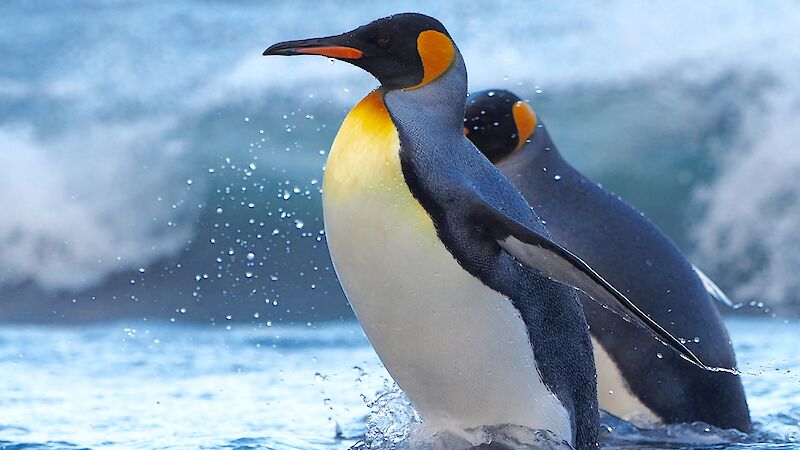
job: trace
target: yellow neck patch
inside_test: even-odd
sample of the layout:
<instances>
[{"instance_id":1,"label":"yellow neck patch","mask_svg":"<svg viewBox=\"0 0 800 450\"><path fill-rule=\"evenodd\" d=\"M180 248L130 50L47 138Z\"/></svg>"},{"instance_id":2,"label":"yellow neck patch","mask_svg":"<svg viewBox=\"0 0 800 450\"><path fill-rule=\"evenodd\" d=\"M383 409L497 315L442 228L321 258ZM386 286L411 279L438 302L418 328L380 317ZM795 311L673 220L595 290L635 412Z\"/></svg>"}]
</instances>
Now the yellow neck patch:
<instances>
[{"instance_id":1,"label":"yellow neck patch","mask_svg":"<svg viewBox=\"0 0 800 450\"><path fill-rule=\"evenodd\" d=\"M327 161L323 187L325 196L331 200L342 199L361 192L379 189L388 181L394 184L400 181L399 136L385 105L381 91L374 91L359 102L346 117L335 139Z\"/></svg>"},{"instance_id":2,"label":"yellow neck patch","mask_svg":"<svg viewBox=\"0 0 800 450\"><path fill-rule=\"evenodd\" d=\"M378 204L382 207L390 208L407 220L423 234L435 239L435 230L429 215L411 193L407 184L401 167L399 134L384 103L382 91L374 91L359 102L346 117L334 141L327 161L323 182L323 198L326 210L344 204Z\"/></svg>"},{"instance_id":3,"label":"yellow neck patch","mask_svg":"<svg viewBox=\"0 0 800 450\"><path fill-rule=\"evenodd\" d=\"M515 149L516 150L522 147L534 132L538 122L537 116L529 105L522 101L517 101L512 108L512 112L518 135L518 143Z\"/></svg>"},{"instance_id":4,"label":"yellow neck patch","mask_svg":"<svg viewBox=\"0 0 800 450\"><path fill-rule=\"evenodd\" d=\"M426 30L419 34L417 41L417 46L424 70L422 80L419 84L403 89L410 90L419 88L440 77L452 64L455 54L455 47L450 38L446 35L440 32L433 30Z\"/></svg>"}]
</instances>

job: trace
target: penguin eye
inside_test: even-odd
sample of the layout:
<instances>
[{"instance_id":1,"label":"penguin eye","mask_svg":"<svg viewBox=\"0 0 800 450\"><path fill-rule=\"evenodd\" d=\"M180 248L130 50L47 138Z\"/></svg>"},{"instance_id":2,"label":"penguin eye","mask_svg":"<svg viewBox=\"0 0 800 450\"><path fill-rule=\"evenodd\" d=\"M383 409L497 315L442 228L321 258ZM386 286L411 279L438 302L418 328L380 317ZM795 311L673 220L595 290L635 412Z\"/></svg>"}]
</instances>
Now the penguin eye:
<instances>
[{"instance_id":1,"label":"penguin eye","mask_svg":"<svg viewBox=\"0 0 800 450\"><path fill-rule=\"evenodd\" d=\"M382 49L386 49L391 45L391 41L389 37L383 36L381 36L377 38L375 43L377 47L381 48Z\"/></svg>"}]
</instances>

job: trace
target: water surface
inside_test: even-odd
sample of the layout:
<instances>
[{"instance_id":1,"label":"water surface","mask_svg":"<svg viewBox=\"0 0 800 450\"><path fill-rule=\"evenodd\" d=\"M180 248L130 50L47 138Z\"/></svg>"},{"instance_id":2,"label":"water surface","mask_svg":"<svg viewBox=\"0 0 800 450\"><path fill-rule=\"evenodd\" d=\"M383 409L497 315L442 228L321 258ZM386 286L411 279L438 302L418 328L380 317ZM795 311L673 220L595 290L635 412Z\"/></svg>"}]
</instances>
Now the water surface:
<instances>
[{"instance_id":1,"label":"water surface","mask_svg":"<svg viewBox=\"0 0 800 450\"><path fill-rule=\"evenodd\" d=\"M367 434L366 417L370 416L370 436L405 436L413 419L402 397L367 406L388 384L388 376L356 323L288 326L242 325L193 326L143 321L76 327L3 326L0 334L0 448L36 448L283 449L347 449ZM698 424L641 432L626 423L605 418L610 430L603 435L606 448L672 448L688 446L708 447L728 440L743 448L799 448L800 431L800 325L766 318L729 320L757 432L751 436L715 431Z\"/></svg>"}]
</instances>

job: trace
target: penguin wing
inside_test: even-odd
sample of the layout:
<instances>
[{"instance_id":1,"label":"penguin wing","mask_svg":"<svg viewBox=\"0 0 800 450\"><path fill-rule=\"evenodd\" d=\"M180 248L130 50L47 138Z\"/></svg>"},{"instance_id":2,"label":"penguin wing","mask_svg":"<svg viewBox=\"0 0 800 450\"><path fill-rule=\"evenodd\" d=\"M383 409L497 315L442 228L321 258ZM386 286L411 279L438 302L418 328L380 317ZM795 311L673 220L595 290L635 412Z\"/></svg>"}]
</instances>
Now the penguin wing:
<instances>
[{"instance_id":1,"label":"penguin wing","mask_svg":"<svg viewBox=\"0 0 800 450\"><path fill-rule=\"evenodd\" d=\"M585 293L605 307L610 308L621 314L626 320L631 321L649 332L657 339L677 352L685 359L701 368L709 370L707 366L675 337L647 315L578 256L553 241L548 237L522 224L476 196L472 210L479 225L489 232L502 248L522 264L560 283L572 286Z\"/></svg>"},{"instance_id":2,"label":"penguin wing","mask_svg":"<svg viewBox=\"0 0 800 450\"><path fill-rule=\"evenodd\" d=\"M692 267L696 274L699 278L710 297L725 306L734 309L736 309L742 305L738 304L735 304L703 271L693 264Z\"/></svg>"}]
</instances>

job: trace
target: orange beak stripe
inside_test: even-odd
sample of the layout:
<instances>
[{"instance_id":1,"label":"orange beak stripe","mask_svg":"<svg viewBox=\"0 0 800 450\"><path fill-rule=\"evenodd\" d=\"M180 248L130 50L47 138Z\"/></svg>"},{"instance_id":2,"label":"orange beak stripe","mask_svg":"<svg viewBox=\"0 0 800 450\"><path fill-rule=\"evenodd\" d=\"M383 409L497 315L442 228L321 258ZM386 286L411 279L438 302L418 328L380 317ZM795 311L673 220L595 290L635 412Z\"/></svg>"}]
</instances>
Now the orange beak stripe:
<instances>
[{"instance_id":1,"label":"orange beak stripe","mask_svg":"<svg viewBox=\"0 0 800 450\"><path fill-rule=\"evenodd\" d=\"M342 46L326 46L322 47L315 47L297 48L294 52L301 54L320 55L340 59L358 59L363 56L363 52L354 48Z\"/></svg>"}]
</instances>

